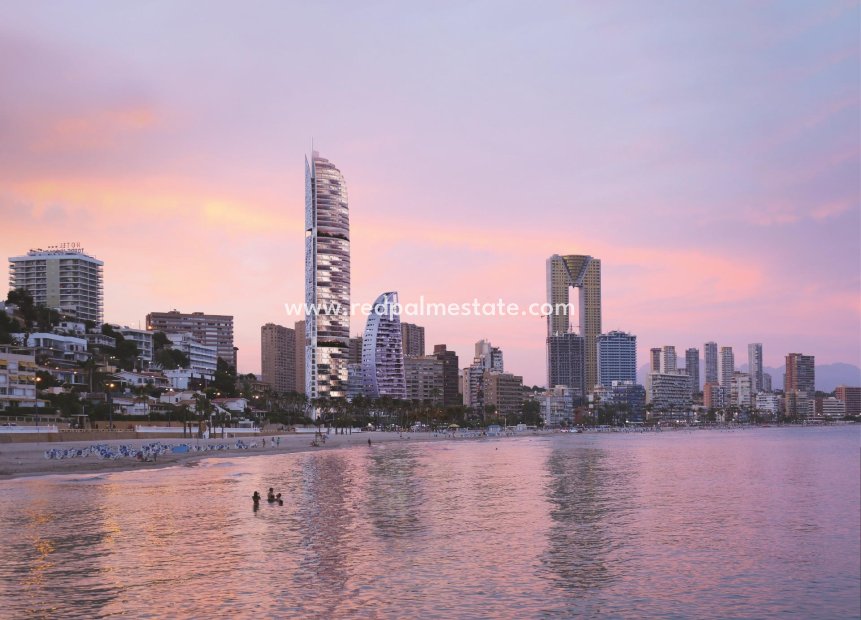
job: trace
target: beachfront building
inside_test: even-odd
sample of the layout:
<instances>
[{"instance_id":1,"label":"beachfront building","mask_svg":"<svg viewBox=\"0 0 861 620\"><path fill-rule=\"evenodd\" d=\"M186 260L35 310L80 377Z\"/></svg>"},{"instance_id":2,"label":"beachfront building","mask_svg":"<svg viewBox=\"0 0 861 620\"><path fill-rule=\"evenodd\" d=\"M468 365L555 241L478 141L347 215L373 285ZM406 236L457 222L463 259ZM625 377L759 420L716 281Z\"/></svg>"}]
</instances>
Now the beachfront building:
<instances>
[{"instance_id":1,"label":"beachfront building","mask_svg":"<svg viewBox=\"0 0 861 620\"><path fill-rule=\"evenodd\" d=\"M815 396L803 390L796 390L794 391L785 393L784 403L786 416L793 419L808 420L814 418L816 414L815 407Z\"/></svg>"},{"instance_id":2,"label":"beachfront building","mask_svg":"<svg viewBox=\"0 0 861 620\"><path fill-rule=\"evenodd\" d=\"M718 360L718 345L714 342L706 342L704 345L704 382L715 384L719 383Z\"/></svg>"},{"instance_id":3,"label":"beachfront building","mask_svg":"<svg viewBox=\"0 0 861 620\"><path fill-rule=\"evenodd\" d=\"M668 411L685 409L692 404L692 394L690 386L690 378L687 374L676 371L676 373L649 373L649 388L647 394L647 400L652 406L653 411Z\"/></svg>"},{"instance_id":4,"label":"beachfront building","mask_svg":"<svg viewBox=\"0 0 861 620\"><path fill-rule=\"evenodd\" d=\"M515 416L520 412L523 401L523 381L521 376L517 376L510 373L498 372L491 370L485 370L483 379L484 399L484 406L494 406L497 415L501 417Z\"/></svg>"},{"instance_id":5,"label":"beachfront building","mask_svg":"<svg viewBox=\"0 0 861 620\"><path fill-rule=\"evenodd\" d=\"M564 386L556 386L536 396L545 428L557 428L561 426L569 426L573 425L575 416L575 400L578 398L572 389Z\"/></svg>"},{"instance_id":6,"label":"beachfront building","mask_svg":"<svg viewBox=\"0 0 861 620\"><path fill-rule=\"evenodd\" d=\"M551 309L547 317L547 338L578 331L584 339L584 370L585 380L584 391L591 391L598 382L597 340L602 331L601 326L601 263L599 259L583 255L552 255L546 262L547 294ZM579 330L574 330L571 324L570 309L570 288L577 288L579 292ZM555 359L548 354L548 365ZM548 376L555 373L548 367Z\"/></svg>"},{"instance_id":7,"label":"beachfront building","mask_svg":"<svg viewBox=\"0 0 861 620\"><path fill-rule=\"evenodd\" d=\"M346 385L348 381L348 355L350 327L350 253L348 196L344 178L336 166L314 151L310 163L306 157L305 166L306 193L305 198L305 297L306 307L313 310L305 316L305 393L309 399L346 396Z\"/></svg>"},{"instance_id":8,"label":"beachfront building","mask_svg":"<svg viewBox=\"0 0 861 620\"><path fill-rule=\"evenodd\" d=\"M402 345L405 356L425 356L425 328L416 324L406 323L401 323L402 341Z\"/></svg>"},{"instance_id":9,"label":"beachfront building","mask_svg":"<svg viewBox=\"0 0 861 620\"><path fill-rule=\"evenodd\" d=\"M481 364L477 363L473 364L463 369L461 375L462 397L463 405L477 411L483 410L484 399L483 382L485 370Z\"/></svg>"},{"instance_id":10,"label":"beachfront building","mask_svg":"<svg viewBox=\"0 0 861 620\"><path fill-rule=\"evenodd\" d=\"M818 412L822 417L834 419L842 419L846 414L846 406L844 402L834 397L827 397L817 401Z\"/></svg>"},{"instance_id":11,"label":"beachfront building","mask_svg":"<svg viewBox=\"0 0 861 620\"><path fill-rule=\"evenodd\" d=\"M271 323L267 323L261 327L261 369L262 381L279 393L286 393L295 391L295 334L294 329Z\"/></svg>"},{"instance_id":12,"label":"beachfront building","mask_svg":"<svg viewBox=\"0 0 861 620\"><path fill-rule=\"evenodd\" d=\"M725 408L729 402L729 397L727 391L724 387L717 383L709 382L705 384L703 391L703 404L706 409L712 409L717 410Z\"/></svg>"},{"instance_id":13,"label":"beachfront building","mask_svg":"<svg viewBox=\"0 0 861 620\"><path fill-rule=\"evenodd\" d=\"M547 336L548 374L547 387L564 386L572 389L579 405L585 397L586 391L586 370L585 366L586 346L584 338L572 332Z\"/></svg>"},{"instance_id":14,"label":"beachfront building","mask_svg":"<svg viewBox=\"0 0 861 620\"><path fill-rule=\"evenodd\" d=\"M190 334L191 338L201 345L214 348L219 359L236 368L236 350L234 346L234 333L233 316L208 314L202 312L182 313L175 309L168 312L152 312L146 315L146 326L148 331L159 331L165 333L169 338L171 334Z\"/></svg>"},{"instance_id":15,"label":"beachfront building","mask_svg":"<svg viewBox=\"0 0 861 620\"><path fill-rule=\"evenodd\" d=\"M42 407L47 403L37 398L37 379L36 375L37 367L35 356L32 352L8 345L0 345L0 411L15 407Z\"/></svg>"},{"instance_id":16,"label":"beachfront building","mask_svg":"<svg viewBox=\"0 0 861 620\"><path fill-rule=\"evenodd\" d=\"M88 254L77 243L66 243L56 246L51 246L46 249L30 249L26 255L10 257L9 290L26 289L33 298L35 304L40 304L81 321L91 321L101 324L103 317L103 262Z\"/></svg>"},{"instance_id":17,"label":"beachfront building","mask_svg":"<svg viewBox=\"0 0 861 620\"><path fill-rule=\"evenodd\" d=\"M851 416L856 416L861 415L861 387L856 387L841 385L836 388L835 392L835 396L845 404L846 415Z\"/></svg>"},{"instance_id":18,"label":"beachfront building","mask_svg":"<svg viewBox=\"0 0 861 620\"><path fill-rule=\"evenodd\" d=\"M626 422L639 423L645 421L646 390L643 386L631 381L613 381L609 386L599 386L593 393L593 401L607 405L619 407L624 413Z\"/></svg>"},{"instance_id":19,"label":"beachfront building","mask_svg":"<svg viewBox=\"0 0 861 620\"><path fill-rule=\"evenodd\" d=\"M748 345L748 372L751 378L751 386L754 394L763 391L763 352L761 343L752 343Z\"/></svg>"},{"instance_id":20,"label":"beachfront building","mask_svg":"<svg viewBox=\"0 0 861 620\"><path fill-rule=\"evenodd\" d=\"M754 402L754 406L755 410L772 418L776 417L782 411L782 400L780 396L776 394L764 392L760 392L755 395Z\"/></svg>"},{"instance_id":21,"label":"beachfront building","mask_svg":"<svg viewBox=\"0 0 861 620\"><path fill-rule=\"evenodd\" d=\"M459 358L455 352L447 349L447 344L434 345L434 351L433 355L443 363L443 406L450 406L457 405L462 402L462 398L459 392L458 386L459 382Z\"/></svg>"},{"instance_id":22,"label":"beachfront building","mask_svg":"<svg viewBox=\"0 0 861 620\"><path fill-rule=\"evenodd\" d=\"M699 350L696 348L687 348L685 355L685 371L691 379L692 394L696 395L699 391L700 383L700 367Z\"/></svg>"},{"instance_id":23,"label":"beachfront building","mask_svg":"<svg viewBox=\"0 0 861 620\"><path fill-rule=\"evenodd\" d=\"M363 340L362 363L365 385L364 394L371 398L386 396L397 399L406 399L406 388L401 337L398 296L396 292L384 292L376 299L368 318Z\"/></svg>"},{"instance_id":24,"label":"beachfront building","mask_svg":"<svg viewBox=\"0 0 861 620\"><path fill-rule=\"evenodd\" d=\"M748 373L736 371L734 372L730 390L730 400L731 404L744 410L748 410L753 406L755 393L752 387L752 376Z\"/></svg>"},{"instance_id":25,"label":"beachfront building","mask_svg":"<svg viewBox=\"0 0 861 620\"><path fill-rule=\"evenodd\" d=\"M719 366L720 380L720 385L730 390L735 370L734 361L734 355L732 347L725 346L720 348Z\"/></svg>"},{"instance_id":26,"label":"beachfront building","mask_svg":"<svg viewBox=\"0 0 861 620\"><path fill-rule=\"evenodd\" d=\"M433 355L428 356L404 356L404 364L407 399L439 405L443 404L444 386L444 361Z\"/></svg>"},{"instance_id":27,"label":"beachfront building","mask_svg":"<svg viewBox=\"0 0 861 620\"><path fill-rule=\"evenodd\" d=\"M812 417L810 404L814 402L815 394L815 361L814 356L797 353L791 353L786 356L786 370L784 380L784 389L786 397L786 415L791 418L805 418Z\"/></svg>"},{"instance_id":28,"label":"beachfront building","mask_svg":"<svg viewBox=\"0 0 861 620\"><path fill-rule=\"evenodd\" d=\"M636 382L636 372L637 354L636 335L620 331L612 331L606 334L599 335L597 339L598 373L598 385L603 386L609 386L614 382Z\"/></svg>"}]
</instances>

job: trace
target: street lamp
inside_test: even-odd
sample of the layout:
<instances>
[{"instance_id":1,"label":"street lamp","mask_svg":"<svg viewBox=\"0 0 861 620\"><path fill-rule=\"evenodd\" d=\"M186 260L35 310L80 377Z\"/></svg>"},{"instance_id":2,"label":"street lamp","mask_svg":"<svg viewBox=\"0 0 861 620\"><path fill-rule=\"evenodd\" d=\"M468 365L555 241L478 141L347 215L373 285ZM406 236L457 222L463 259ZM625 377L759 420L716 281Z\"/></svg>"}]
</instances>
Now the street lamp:
<instances>
[{"instance_id":1,"label":"street lamp","mask_svg":"<svg viewBox=\"0 0 861 620\"><path fill-rule=\"evenodd\" d=\"M109 383L105 385L108 389L107 394L107 402L109 410L109 430L113 430L112 419L112 390L116 384L113 383Z\"/></svg>"}]
</instances>

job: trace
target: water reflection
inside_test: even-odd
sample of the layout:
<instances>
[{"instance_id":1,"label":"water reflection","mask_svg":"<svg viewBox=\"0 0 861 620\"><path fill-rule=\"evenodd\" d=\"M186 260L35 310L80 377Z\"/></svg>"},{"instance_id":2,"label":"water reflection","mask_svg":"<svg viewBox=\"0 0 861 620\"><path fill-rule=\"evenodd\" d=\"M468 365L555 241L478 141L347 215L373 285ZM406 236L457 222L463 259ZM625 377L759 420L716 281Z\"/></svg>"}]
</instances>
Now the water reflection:
<instances>
[{"instance_id":1,"label":"water reflection","mask_svg":"<svg viewBox=\"0 0 861 620\"><path fill-rule=\"evenodd\" d=\"M587 596L590 590L609 587L623 570L616 552L625 534L625 498L629 490L626 470L610 460L610 456L605 449L584 447L574 450L563 444L553 448L546 461L546 468L549 474L546 496L551 506L549 513L551 522L547 532L548 547L542 558L543 565L555 585L568 593L580 597Z\"/></svg>"},{"instance_id":2,"label":"water reflection","mask_svg":"<svg viewBox=\"0 0 861 620\"><path fill-rule=\"evenodd\" d=\"M401 445L201 462L198 467L114 473L98 477L59 477L0 482L0 618L128 617L382 618L630 617L739 617L859 617L859 581L861 481L857 436L837 429L803 431L766 429L760 432L586 436ZM250 495L271 486L285 495L283 507L262 503L254 513Z\"/></svg>"},{"instance_id":3,"label":"water reflection","mask_svg":"<svg viewBox=\"0 0 861 620\"><path fill-rule=\"evenodd\" d=\"M423 500L423 484L417 473L419 461L413 448L405 446L381 446L369 454L367 469L370 488L366 494L367 512L376 536L385 541L417 536L424 528L420 515L420 511Z\"/></svg>"},{"instance_id":4,"label":"water reflection","mask_svg":"<svg viewBox=\"0 0 861 620\"><path fill-rule=\"evenodd\" d=\"M301 554L294 580L299 587L308 588L315 593L315 605L330 615L338 607L349 578L348 566L351 549L349 535L353 528L355 509L351 494L353 476L347 455L340 453L324 455L317 455L304 461L301 475L302 495L298 506L301 532L299 543ZM294 583L284 583L283 596L294 594ZM296 551L286 548L285 552L290 553Z\"/></svg>"}]
</instances>

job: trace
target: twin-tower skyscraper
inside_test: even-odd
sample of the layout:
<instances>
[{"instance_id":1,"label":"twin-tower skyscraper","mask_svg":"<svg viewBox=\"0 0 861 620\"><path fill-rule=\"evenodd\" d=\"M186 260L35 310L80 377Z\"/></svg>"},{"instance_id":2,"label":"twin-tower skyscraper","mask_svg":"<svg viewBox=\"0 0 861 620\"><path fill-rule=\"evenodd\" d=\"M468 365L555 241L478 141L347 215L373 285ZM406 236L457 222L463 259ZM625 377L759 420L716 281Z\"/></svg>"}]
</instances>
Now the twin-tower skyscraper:
<instances>
[{"instance_id":1,"label":"twin-tower skyscraper","mask_svg":"<svg viewBox=\"0 0 861 620\"><path fill-rule=\"evenodd\" d=\"M583 255L553 255L546 261L547 291L548 302L552 308L547 317L547 358L548 387L553 388L556 384L576 388L582 398L598 384L598 368L597 339L602 332L601 319L601 264L599 259ZM569 308L570 291L573 287L579 290L579 337L573 330Z\"/></svg>"}]
</instances>

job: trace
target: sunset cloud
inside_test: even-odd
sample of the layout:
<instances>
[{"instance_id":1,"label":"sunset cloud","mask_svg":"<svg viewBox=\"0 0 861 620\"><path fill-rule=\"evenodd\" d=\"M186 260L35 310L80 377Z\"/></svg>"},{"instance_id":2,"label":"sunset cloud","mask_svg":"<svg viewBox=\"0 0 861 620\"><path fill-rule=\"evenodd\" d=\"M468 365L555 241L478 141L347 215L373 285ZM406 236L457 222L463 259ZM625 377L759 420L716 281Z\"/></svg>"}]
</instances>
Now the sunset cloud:
<instances>
[{"instance_id":1,"label":"sunset cloud","mask_svg":"<svg viewBox=\"0 0 861 620\"><path fill-rule=\"evenodd\" d=\"M654 7L638 2L546 5L536 14L489 2L406 6L261 3L253 12L219 1L163 7L99 3L98 17L84 18L73 4L0 6L0 129L0 243L7 256L65 241L77 241L104 261L107 320L138 325L149 311L172 309L234 313L241 371L259 371L259 326L269 321L289 323L283 304L303 301L304 156L314 145L344 172L350 198L353 300L370 301L384 290L398 290L403 300L544 302L546 258L555 253L582 253L601 258L605 328L634 331L641 352L658 345L699 346L708 339L742 348L749 342L764 341L766 363L776 365L789 349L815 354L818 362L861 362L859 143L859 9L856 3L672 4L672 19L655 19ZM427 343L448 343L468 362L474 341L485 336L504 349L506 366L531 384L544 382L544 321L539 317L417 319L427 327Z\"/></svg>"}]
</instances>

